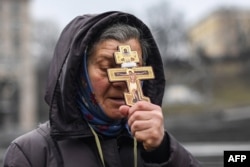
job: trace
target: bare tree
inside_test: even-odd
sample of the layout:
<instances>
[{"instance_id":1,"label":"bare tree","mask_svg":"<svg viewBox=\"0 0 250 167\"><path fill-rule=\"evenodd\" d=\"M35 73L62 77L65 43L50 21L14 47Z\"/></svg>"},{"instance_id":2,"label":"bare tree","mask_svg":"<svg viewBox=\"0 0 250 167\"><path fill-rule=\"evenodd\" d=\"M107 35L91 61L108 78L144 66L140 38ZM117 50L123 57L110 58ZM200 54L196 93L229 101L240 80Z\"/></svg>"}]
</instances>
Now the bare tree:
<instances>
[{"instance_id":1,"label":"bare tree","mask_svg":"<svg viewBox=\"0 0 250 167\"><path fill-rule=\"evenodd\" d=\"M184 19L181 13L180 13L176 11L172 10L169 4L165 2L162 2L158 4L154 6L153 6L147 10L147 14L149 19L149 26L151 27L153 34L156 39L158 46L159 44L160 51L164 60L165 62L166 60L167 59L171 59L182 58L187 55L187 50L186 48L187 44L185 39L185 26Z\"/></svg>"},{"instance_id":2,"label":"bare tree","mask_svg":"<svg viewBox=\"0 0 250 167\"><path fill-rule=\"evenodd\" d=\"M188 43L187 39L186 32L187 27L183 16L180 12L173 10L169 4L165 2L162 2L148 9L147 12L149 20L149 25L152 30L154 36L160 49L161 54L164 62L167 84L166 89L172 85L182 85L188 87L188 88L205 95L209 99L211 96L210 92L211 86L210 78L211 77L207 67L204 63L199 57L195 56L190 56L190 53L188 49Z\"/></svg>"}]
</instances>

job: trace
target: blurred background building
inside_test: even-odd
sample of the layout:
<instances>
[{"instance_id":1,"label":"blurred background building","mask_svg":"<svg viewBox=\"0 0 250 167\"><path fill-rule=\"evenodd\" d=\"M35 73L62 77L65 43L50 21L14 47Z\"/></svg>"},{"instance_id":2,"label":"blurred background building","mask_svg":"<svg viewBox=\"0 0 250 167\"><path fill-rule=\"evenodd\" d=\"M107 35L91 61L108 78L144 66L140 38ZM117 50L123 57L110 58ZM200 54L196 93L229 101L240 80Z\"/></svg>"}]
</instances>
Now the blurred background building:
<instances>
[{"instance_id":1,"label":"blurred background building","mask_svg":"<svg viewBox=\"0 0 250 167\"><path fill-rule=\"evenodd\" d=\"M250 150L250 133L247 129L250 125L250 9L231 7L219 7L211 11L196 22L191 24L186 22L182 13L171 8L170 3L154 1L153 5L144 9L146 21L154 35L163 58L166 78L166 88L163 103L163 107L166 120L166 126L169 131L202 162L203 167L223 167L223 150ZM13 139L48 119L48 107L45 103L43 98L49 64L53 54L53 50L61 30L57 22L49 19L41 20L35 19L31 12L31 0L0 0L0 132L0 166L6 148ZM59 8L66 1L60 0L60 5L55 6ZM67 12L63 10L59 13L66 16ZM46 2L51 6L56 0ZM138 14L131 10L127 12Z\"/></svg>"},{"instance_id":2,"label":"blurred background building","mask_svg":"<svg viewBox=\"0 0 250 167\"><path fill-rule=\"evenodd\" d=\"M232 57L239 56L243 54L249 54L250 38L250 11L237 8L220 8L212 13L190 28L188 34L190 42L191 42L192 52L197 52L211 58L218 58L227 56L228 57Z\"/></svg>"},{"instance_id":3,"label":"blurred background building","mask_svg":"<svg viewBox=\"0 0 250 167\"><path fill-rule=\"evenodd\" d=\"M7 130L12 128L14 126L20 130L28 130L34 127L37 121L36 92L36 84L34 61L33 55L31 53L30 41L31 37L31 29L32 31L29 8L29 0L0 0L0 73L0 107L1 121L0 123L1 127Z\"/></svg>"}]
</instances>

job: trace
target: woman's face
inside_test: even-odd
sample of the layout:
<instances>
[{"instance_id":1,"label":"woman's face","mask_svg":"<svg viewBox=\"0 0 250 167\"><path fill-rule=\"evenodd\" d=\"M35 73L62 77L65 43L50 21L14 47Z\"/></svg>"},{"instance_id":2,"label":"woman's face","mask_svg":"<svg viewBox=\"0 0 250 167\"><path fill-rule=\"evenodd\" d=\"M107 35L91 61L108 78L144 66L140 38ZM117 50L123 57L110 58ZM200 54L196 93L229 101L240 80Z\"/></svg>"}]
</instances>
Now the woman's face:
<instances>
[{"instance_id":1,"label":"woman's face","mask_svg":"<svg viewBox=\"0 0 250 167\"><path fill-rule=\"evenodd\" d=\"M117 68L121 67L115 63L114 56L114 52L117 52L118 46L121 45L130 45L132 51L137 51L138 55L140 59L140 64L142 64L142 52L141 47L139 41L135 39L131 39L123 43L117 41L112 39L108 39L100 42L95 45L91 54L88 61L88 71L94 94L97 101L104 111L109 118L116 119L120 119L124 117L118 110L120 106L125 104L124 93L127 89L126 82L109 82L107 73L107 69L112 68Z\"/></svg>"}]
</instances>

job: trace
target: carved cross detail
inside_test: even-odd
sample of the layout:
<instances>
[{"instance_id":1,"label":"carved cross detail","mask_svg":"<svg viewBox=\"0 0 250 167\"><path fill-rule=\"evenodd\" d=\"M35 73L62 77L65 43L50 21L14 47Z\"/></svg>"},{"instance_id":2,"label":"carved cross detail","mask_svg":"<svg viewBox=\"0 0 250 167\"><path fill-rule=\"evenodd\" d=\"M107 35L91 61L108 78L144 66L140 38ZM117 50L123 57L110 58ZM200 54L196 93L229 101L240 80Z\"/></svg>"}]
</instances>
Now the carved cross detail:
<instances>
[{"instance_id":1,"label":"carved cross detail","mask_svg":"<svg viewBox=\"0 0 250 167\"><path fill-rule=\"evenodd\" d=\"M130 46L126 45L124 46L119 46L119 52L115 52L114 56L117 64L121 64L122 68L114 68L108 69L108 73L109 81L112 82L124 81L127 83L128 91L129 92L124 92L124 97L127 105L131 106L135 104L138 101L144 100L145 101L149 101L151 100L147 97L143 95L142 89L141 84L142 86L141 80L152 79L154 79L154 74L151 66L148 66L136 67L136 63L139 62L139 57L136 51L131 51Z\"/></svg>"}]
</instances>

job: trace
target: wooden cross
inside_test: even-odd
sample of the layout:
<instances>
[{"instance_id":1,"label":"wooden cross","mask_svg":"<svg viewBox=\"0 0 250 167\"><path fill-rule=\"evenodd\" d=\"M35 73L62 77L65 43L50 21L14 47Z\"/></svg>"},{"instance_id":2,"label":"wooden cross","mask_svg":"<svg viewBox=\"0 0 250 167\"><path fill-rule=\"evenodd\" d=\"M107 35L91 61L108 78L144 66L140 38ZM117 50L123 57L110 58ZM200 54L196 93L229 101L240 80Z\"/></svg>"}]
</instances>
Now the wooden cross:
<instances>
[{"instance_id":1,"label":"wooden cross","mask_svg":"<svg viewBox=\"0 0 250 167\"><path fill-rule=\"evenodd\" d=\"M126 104L130 106L134 105L137 101L142 101L140 100L149 101L151 100L148 97L144 96L142 91L141 84L141 80L152 79L154 79L154 74L151 66L136 67L138 66L135 64L139 62L139 57L136 51L131 51L131 49L129 45L124 45L126 46L119 46L119 52L115 52L114 56L117 64L121 64L121 68L114 68L108 69L108 73L109 81L111 82L126 81L128 89L128 92L124 92L124 96Z\"/></svg>"}]
</instances>

